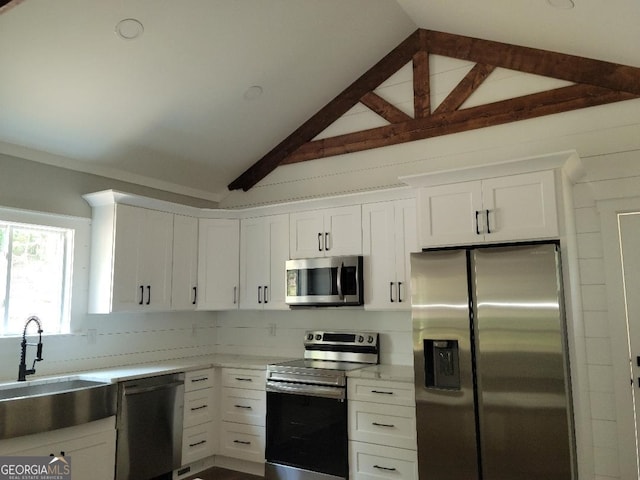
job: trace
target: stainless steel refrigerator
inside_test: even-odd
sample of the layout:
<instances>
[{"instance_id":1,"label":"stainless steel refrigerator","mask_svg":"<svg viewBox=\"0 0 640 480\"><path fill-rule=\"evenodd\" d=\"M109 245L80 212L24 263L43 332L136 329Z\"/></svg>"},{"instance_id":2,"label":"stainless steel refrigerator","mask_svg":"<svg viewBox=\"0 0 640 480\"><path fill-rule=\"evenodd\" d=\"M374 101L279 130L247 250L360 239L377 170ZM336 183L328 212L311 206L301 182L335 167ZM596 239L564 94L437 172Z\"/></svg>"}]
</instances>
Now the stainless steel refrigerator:
<instances>
[{"instance_id":1,"label":"stainless steel refrigerator","mask_svg":"<svg viewBox=\"0 0 640 480\"><path fill-rule=\"evenodd\" d=\"M576 478L570 388L558 245L545 243L537 244L435 250L411 254L411 282L419 472L420 480L567 480Z\"/></svg>"}]
</instances>

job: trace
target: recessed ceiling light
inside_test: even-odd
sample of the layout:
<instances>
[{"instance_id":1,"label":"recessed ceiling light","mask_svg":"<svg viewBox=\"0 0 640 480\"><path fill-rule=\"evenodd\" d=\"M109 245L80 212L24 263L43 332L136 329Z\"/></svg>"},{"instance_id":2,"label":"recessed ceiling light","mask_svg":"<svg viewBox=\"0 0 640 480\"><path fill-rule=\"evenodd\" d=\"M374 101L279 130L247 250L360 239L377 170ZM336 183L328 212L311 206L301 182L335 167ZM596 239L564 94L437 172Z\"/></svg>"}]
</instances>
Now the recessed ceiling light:
<instances>
[{"instance_id":1,"label":"recessed ceiling light","mask_svg":"<svg viewBox=\"0 0 640 480\"><path fill-rule=\"evenodd\" d=\"M571 9L575 7L573 0L547 0L547 3L552 6L556 8L569 9Z\"/></svg>"},{"instance_id":2,"label":"recessed ceiling light","mask_svg":"<svg viewBox=\"0 0 640 480\"><path fill-rule=\"evenodd\" d=\"M117 23L115 29L115 33L121 38L125 40L132 40L137 38L141 36L144 31L144 28L142 24L139 20L132 18L126 18Z\"/></svg>"},{"instance_id":3,"label":"recessed ceiling light","mask_svg":"<svg viewBox=\"0 0 640 480\"><path fill-rule=\"evenodd\" d=\"M254 100L261 96L263 92L263 88L262 87L258 85L253 85L255 86L251 86L243 93L243 98L248 101Z\"/></svg>"}]
</instances>

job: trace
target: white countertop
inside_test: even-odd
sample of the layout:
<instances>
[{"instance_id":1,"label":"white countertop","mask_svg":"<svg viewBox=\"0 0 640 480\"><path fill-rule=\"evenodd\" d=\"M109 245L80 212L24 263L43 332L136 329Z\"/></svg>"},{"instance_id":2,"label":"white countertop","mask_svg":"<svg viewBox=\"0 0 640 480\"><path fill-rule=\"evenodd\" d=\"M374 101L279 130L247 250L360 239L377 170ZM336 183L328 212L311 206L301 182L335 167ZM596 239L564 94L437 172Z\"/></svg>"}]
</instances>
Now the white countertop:
<instances>
[{"instance_id":1,"label":"white countertop","mask_svg":"<svg viewBox=\"0 0 640 480\"><path fill-rule=\"evenodd\" d=\"M413 366L405 365L375 365L351 371L347 374L349 378L358 378L391 381L410 383L414 383L414 373Z\"/></svg>"}]
</instances>

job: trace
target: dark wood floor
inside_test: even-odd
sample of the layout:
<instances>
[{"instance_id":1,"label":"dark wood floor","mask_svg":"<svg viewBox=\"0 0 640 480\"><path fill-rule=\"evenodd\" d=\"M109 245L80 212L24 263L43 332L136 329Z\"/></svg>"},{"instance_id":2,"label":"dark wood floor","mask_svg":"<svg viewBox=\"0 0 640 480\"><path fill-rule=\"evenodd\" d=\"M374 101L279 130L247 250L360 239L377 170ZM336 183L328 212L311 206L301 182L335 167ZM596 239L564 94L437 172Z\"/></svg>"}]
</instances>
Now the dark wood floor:
<instances>
[{"instance_id":1,"label":"dark wood floor","mask_svg":"<svg viewBox=\"0 0 640 480\"><path fill-rule=\"evenodd\" d=\"M263 477L225 469L217 467L213 467L213 468L206 470L186 479L187 480L194 480L198 479L205 480L264 480Z\"/></svg>"}]
</instances>

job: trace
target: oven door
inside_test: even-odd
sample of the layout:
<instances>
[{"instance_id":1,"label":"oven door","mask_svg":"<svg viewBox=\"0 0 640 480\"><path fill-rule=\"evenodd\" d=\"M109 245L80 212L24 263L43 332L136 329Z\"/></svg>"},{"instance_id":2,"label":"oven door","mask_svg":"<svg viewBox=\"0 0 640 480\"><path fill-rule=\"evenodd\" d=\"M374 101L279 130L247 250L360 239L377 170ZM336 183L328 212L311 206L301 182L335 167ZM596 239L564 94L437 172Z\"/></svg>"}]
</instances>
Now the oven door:
<instances>
[{"instance_id":1,"label":"oven door","mask_svg":"<svg viewBox=\"0 0 640 480\"><path fill-rule=\"evenodd\" d=\"M344 397L345 388L323 387L313 392L322 396L296 391L308 386L282 383L281 385L267 387L266 448L266 458L267 462L266 475L267 480L286 477L280 471L298 470L296 478L314 478L313 472L343 478L348 478L347 402Z\"/></svg>"}]
</instances>

